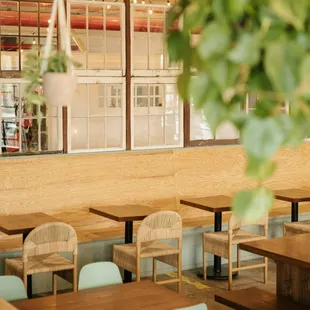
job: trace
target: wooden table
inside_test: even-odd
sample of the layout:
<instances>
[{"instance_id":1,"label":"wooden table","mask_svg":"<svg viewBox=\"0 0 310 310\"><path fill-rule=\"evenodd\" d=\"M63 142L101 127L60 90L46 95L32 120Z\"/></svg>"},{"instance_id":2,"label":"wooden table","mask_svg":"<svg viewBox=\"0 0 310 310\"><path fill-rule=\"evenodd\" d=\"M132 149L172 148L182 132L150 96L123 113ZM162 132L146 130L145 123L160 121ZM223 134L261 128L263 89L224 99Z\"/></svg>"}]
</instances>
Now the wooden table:
<instances>
[{"instance_id":1,"label":"wooden table","mask_svg":"<svg viewBox=\"0 0 310 310\"><path fill-rule=\"evenodd\" d=\"M175 292L157 284L151 281L145 281L102 287L101 288L85 290L77 292L62 294L35 299L11 303L20 310L50 310L54 309L63 310L77 309L108 310L135 310L139 309L162 310L169 310L191 306L199 302L191 300Z\"/></svg>"},{"instance_id":2,"label":"wooden table","mask_svg":"<svg viewBox=\"0 0 310 310\"><path fill-rule=\"evenodd\" d=\"M240 249L271 258L277 262L277 279L276 283L277 287L277 295L290 297L294 301L300 304L310 306L310 248L309 246L310 234L303 234L299 235L296 235L284 237L244 243L240 244Z\"/></svg>"},{"instance_id":3,"label":"wooden table","mask_svg":"<svg viewBox=\"0 0 310 310\"><path fill-rule=\"evenodd\" d=\"M12 305L5 301L4 299L0 298L0 309L3 310L17 310L17 308L16 308Z\"/></svg>"},{"instance_id":4,"label":"wooden table","mask_svg":"<svg viewBox=\"0 0 310 310\"><path fill-rule=\"evenodd\" d=\"M22 234L23 238L23 242L24 242L29 233L35 228L46 223L54 222L57 221L55 218L44 213L38 212L40 213L32 213L28 214L16 215L0 216L0 231L8 235L13 235ZM28 274L28 286L27 293L29 298L33 297L32 296L32 276Z\"/></svg>"},{"instance_id":5,"label":"wooden table","mask_svg":"<svg viewBox=\"0 0 310 310\"><path fill-rule=\"evenodd\" d=\"M126 205L122 206L114 206L94 207L90 207L89 211L93 213L113 220L119 222L125 222L125 244L132 243L133 239L133 221L138 221L142 220L146 217L155 211L151 208L146 206L136 205ZM132 273L126 270L124 272L124 282L127 283L132 281Z\"/></svg>"},{"instance_id":6,"label":"wooden table","mask_svg":"<svg viewBox=\"0 0 310 310\"><path fill-rule=\"evenodd\" d=\"M310 201L310 192L309 190L299 189L286 189L282 190L278 190L274 191L275 197L276 199L285 201L290 202L291 202L291 221L294 222L298 221L298 208L299 202L303 202Z\"/></svg>"},{"instance_id":7,"label":"wooden table","mask_svg":"<svg viewBox=\"0 0 310 310\"><path fill-rule=\"evenodd\" d=\"M224 195L218 195L220 196L215 196L199 198L187 199L181 199L180 202L181 204L197 208L206 211L214 213L214 231L218 232L222 230L222 212L231 211L232 198ZM228 271L221 266L221 257L214 256L214 266L207 268L207 275L208 279L219 280L228 280ZM237 273L233 273L233 277L237 277Z\"/></svg>"}]
</instances>

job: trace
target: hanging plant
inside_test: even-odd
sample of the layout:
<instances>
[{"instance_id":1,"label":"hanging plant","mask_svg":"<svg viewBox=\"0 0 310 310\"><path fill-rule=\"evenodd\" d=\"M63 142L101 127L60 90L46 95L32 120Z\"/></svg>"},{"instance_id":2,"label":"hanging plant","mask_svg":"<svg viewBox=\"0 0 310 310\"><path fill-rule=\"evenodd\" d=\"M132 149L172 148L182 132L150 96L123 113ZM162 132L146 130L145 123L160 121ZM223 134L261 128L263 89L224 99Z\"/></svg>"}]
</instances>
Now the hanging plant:
<instances>
[{"instance_id":1,"label":"hanging plant","mask_svg":"<svg viewBox=\"0 0 310 310\"><path fill-rule=\"evenodd\" d=\"M254 189L240 191L235 195L232 205L234 214L239 218L254 220L266 214L273 206L273 192L264 186L264 182L274 174L276 167L274 156L281 147L295 147L301 144L310 132L310 1L306 0L181 0L168 12L167 25L169 32L167 40L170 60L183 63L183 72L178 78L178 90L184 101L191 101L197 109L202 109L213 132L223 122L229 121L240 131L240 141L244 148L247 160L246 173L247 177L256 181L257 185ZM242 107L249 92L257 97L256 109L247 114ZM196 45L192 44L191 35L196 29L200 29L201 39ZM287 116L281 112L281 106L286 102L290 102L290 112Z\"/></svg>"},{"instance_id":2,"label":"hanging plant","mask_svg":"<svg viewBox=\"0 0 310 310\"><path fill-rule=\"evenodd\" d=\"M38 51L29 54L25 62L25 67L23 71L23 77L30 82L29 83L26 88L26 94L28 105L44 103L59 106L67 106L71 104L76 88L76 79L73 73L73 67L79 67L79 64L71 60L71 54L70 37L68 31L68 27L66 23L65 10L63 0L54 0L50 20L47 39L43 52L43 57L39 58ZM54 27L55 26L57 13L58 13L58 19L60 46L60 50L52 53L52 43Z\"/></svg>"}]
</instances>

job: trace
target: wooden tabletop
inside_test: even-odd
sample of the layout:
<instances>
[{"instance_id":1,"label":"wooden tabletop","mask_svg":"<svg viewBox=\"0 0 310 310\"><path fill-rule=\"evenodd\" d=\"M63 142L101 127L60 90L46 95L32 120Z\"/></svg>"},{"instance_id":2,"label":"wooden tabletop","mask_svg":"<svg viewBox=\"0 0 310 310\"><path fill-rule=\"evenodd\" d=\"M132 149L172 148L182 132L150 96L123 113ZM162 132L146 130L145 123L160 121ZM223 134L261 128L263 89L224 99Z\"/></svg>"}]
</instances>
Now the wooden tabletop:
<instances>
[{"instance_id":1,"label":"wooden tabletop","mask_svg":"<svg viewBox=\"0 0 310 310\"><path fill-rule=\"evenodd\" d=\"M282 190L275 190L274 193L276 199L291 202L301 202L310 201L310 192L309 190L299 189L286 189Z\"/></svg>"},{"instance_id":2,"label":"wooden tabletop","mask_svg":"<svg viewBox=\"0 0 310 310\"><path fill-rule=\"evenodd\" d=\"M58 221L57 219L44 213L31 213L29 214L1 216L0 217L0 231L8 235L13 235L18 234L29 233L35 228L46 223Z\"/></svg>"},{"instance_id":3,"label":"wooden tabletop","mask_svg":"<svg viewBox=\"0 0 310 310\"><path fill-rule=\"evenodd\" d=\"M310 253L309 246L310 234L299 234L301 235L296 235L279 238L267 239L268 240L255 241L246 243L242 243L239 245L240 249L271 258L276 261L280 261L280 262L301 267L302 268L310 268Z\"/></svg>"},{"instance_id":4,"label":"wooden tabletop","mask_svg":"<svg viewBox=\"0 0 310 310\"><path fill-rule=\"evenodd\" d=\"M17 310L17 308L16 308L12 305L7 302L1 298L0 299L0 309L3 310Z\"/></svg>"},{"instance_id":5,"label":"wooden tabletop","mask_svg":"<svg viewBox=\"0 0 310 310\"><path fill-rule=\"evenodd\" d=\"M230 211L231 209L232 198L227 196L221 195L217 195L219 196L203 197L201 198L183 199L180 200L180 203L185 205L201 209L206 211L213 212L221 212Z\"/></svg>"},{"instance_id":6,"label":"wooden tabletop","mask_svg":"<svg viewBox=\"0 0 310 310\"><path fill-rule=\"evenodd\" d=\"M133 221L137 221L142 220L149 215L155 212L152 208L146 206L138 205L125 205L123 206L112 206L96 207L92 207L88 210L91 212L98 215L114 220L118 222Z\"/></svg>"},{"instance_id":7,"label":"wooden tabletop","mask_svg":"<svg viewBox=\"0 0 310 310\"><path fill-rule=\"evenodd\" d=\"M20 310L49 310L54 309L63 310L78 309L83 310L87 309L98 310L135 310L139 309L162 310L169 310L191 306L199 302L192 300L180 295L174 291L170 290L151 281L147 281L135 282L124 284L103 287L95 289L85 290L73 293L69 293L22 301L11 303Z\"/></svg>"}]
</instances>

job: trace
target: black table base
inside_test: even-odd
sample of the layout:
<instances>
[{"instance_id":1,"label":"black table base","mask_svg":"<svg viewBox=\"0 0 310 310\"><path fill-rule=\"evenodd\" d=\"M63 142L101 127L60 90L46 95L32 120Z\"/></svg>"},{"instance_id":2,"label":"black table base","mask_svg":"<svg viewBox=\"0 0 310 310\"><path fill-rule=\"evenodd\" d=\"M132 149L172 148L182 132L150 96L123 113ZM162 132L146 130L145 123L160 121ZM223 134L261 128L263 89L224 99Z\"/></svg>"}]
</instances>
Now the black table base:
<instances>
[{"instance_id":1,"label":"black table base","mask_svg":"<svg viewBox=\"0 0 310 310\"><path fill-rule=\"evenodd\" d=\"M32 275L27 275L27 295L30 300L32 297ZM23 244L25 240L29 233L28 232L24 232L26 233L23 233Z\"/></svg>"},{"instance_id":2,"label":"black table base","mask_svg":"<svg viewBox=\"0 0 310 310\"><path fill-rule=\"evenodd\" d=\"M298 202L292 202L291 207L291 222L297 222L298 220Z\"/></svg>"},{"instance_id":3,"label":"black table base","mask_svg":"<svg viewBox=\"0 0 310 310\"><path fill-rule=\"evenodd\" d=\"M131 221L126 221L125 224L125 244L132 243L133 239L133 222ZM130 271L126 270L124 270L124 281L122 282L127 283L132 282L132 274Z\"/></svg>"}]
</instances>

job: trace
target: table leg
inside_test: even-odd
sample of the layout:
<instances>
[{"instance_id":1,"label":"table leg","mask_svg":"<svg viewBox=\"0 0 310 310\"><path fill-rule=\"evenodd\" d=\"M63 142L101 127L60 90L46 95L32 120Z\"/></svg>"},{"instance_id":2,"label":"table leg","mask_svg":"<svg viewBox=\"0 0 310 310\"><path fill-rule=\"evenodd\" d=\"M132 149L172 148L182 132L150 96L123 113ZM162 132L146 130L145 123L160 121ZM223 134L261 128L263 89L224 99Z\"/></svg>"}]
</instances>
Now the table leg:
<instances>
[{"instance_id":1,"label":"table leg","mask_svg":"<svg viewBox=\"0 0 310 310\"><path fill-rule=\"evenodd\" d=\"M227 280L228 278L228 268L223 268L221 265L221 257L217 256L214 256L214 265L207 268L207 278L213 280ZM222 213L220 212L215 212L214 219L214 231L217 232L222 231ZM233 273L233 278L237 278L238 273Z\"/></svg>"},{"instance_id":2,"label":"table leg","mask_svg":"<svg viewBox=\"0 0 310 310\"><path fill-rule=\"evenodd\" d=\"M292 202L291 207L291 222L297 222L298 220L298 202Z\"/></svg>"},{"instance_id":3,"label":"table leg","mask_svg":"<svg viewBox=\"0 0 310 310\"><path fill-rule=\"evenodd\" d=\"M133 222L131 221L126 221L125 224L125 244L132 243L133 239ZM124 283L127 283L132 282L132 273L126 270L124 270Z\"/></svg>"},{"instance_id":4,"label":"table leg","mask_svg":"<svg viewBox=\"0 0 310 310\"><path fill-rule=\"evenodd\" d=\"M32 275L27 275L27 295L30 300L32 297ZM28 232L24 232L23 235L23 244L25 240L29 233Z\"/></svg>"}]
</instances>

